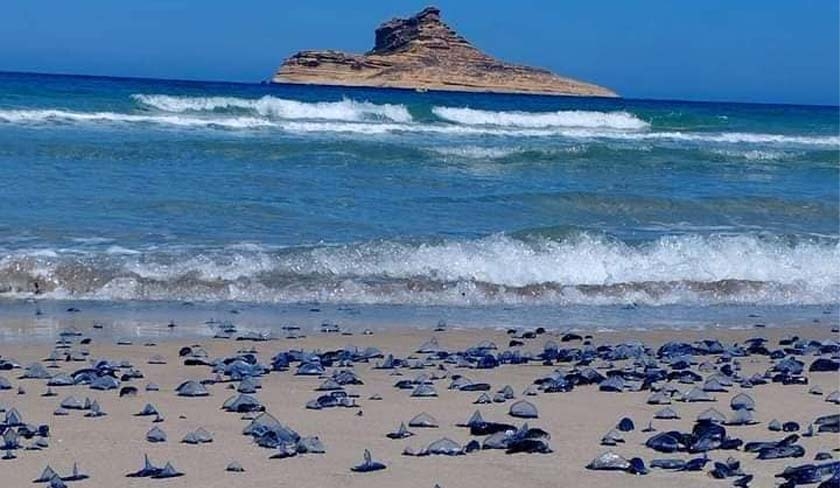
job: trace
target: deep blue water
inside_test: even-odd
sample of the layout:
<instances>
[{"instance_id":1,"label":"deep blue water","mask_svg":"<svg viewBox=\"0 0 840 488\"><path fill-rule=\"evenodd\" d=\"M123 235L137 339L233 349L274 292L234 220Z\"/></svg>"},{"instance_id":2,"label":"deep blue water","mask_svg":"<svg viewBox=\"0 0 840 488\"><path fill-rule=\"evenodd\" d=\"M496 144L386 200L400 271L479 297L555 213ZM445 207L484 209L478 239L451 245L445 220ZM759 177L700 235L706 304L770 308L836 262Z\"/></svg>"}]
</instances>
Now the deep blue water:
<instances>
[{"instance_id":1,"label":"deep blue water","mask_svg":"<svg viewBox=\"0 0 840 488\"><path fill-rule=\"evenodd\" d=\"M291 304L312 303L471 307L513 306L568 307L778 307L836 305L840 296L840 135L838 107L763 105L446 93L294 86L274 86L14 74L0 74L0 297L123 301L174 300Z\"/></svg>"}]
</instances>

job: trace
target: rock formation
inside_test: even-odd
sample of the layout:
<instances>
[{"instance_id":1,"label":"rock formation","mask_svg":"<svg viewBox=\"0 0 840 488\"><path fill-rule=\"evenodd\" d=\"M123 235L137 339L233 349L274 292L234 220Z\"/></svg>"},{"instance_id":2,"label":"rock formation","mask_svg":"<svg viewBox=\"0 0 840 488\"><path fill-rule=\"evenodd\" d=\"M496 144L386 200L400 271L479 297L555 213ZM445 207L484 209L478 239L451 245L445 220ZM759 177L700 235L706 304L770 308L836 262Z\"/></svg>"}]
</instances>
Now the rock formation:
<instances>
[{"instance_id":1,"label":"rock formation","mask_svg":"<svg viewBox=\"0 0 840 488\"><path fill-rule=\"evenodd\" d=\"M374 49L362 55L330 50L322 51L301 51L285 60L271 80L275 83L299 83L306 84L408 88L420 90L442 90L592 96L617 96L610 89L556 75L547 70L502 62L482 52L440 20L440 10L429 6L415 15L406 19L396 18L382 24L376 29Z\"/></svg>"}]
</instances>

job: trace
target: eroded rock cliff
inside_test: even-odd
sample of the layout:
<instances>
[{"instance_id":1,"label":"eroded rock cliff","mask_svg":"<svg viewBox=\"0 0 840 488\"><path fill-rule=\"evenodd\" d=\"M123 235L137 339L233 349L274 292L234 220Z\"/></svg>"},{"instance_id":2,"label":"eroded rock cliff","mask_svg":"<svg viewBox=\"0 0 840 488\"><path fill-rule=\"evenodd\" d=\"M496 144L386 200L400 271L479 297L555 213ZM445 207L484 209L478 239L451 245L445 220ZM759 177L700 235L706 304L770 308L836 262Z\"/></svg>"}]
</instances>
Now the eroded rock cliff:
<instances>
[{"instance_id":1,"label":"eroded rock cliff","mask_svg":"<svg viewBox=\"0 0 840 488\"><path fill-rule=\"evenodd\" d=\"M271 80L276 83L296 83L330 85L365 86L464 91L475 91L592 96L617 96L613 91L596 85L556 75L547 70L500 61L482 52L441 20L440 9L428 7L415 15L405 19L396 18L382 24L375 30L375 47L365 54L351 54L333 50L319 51L300 51L285 60Z\"/></svg>"}]
</instances>

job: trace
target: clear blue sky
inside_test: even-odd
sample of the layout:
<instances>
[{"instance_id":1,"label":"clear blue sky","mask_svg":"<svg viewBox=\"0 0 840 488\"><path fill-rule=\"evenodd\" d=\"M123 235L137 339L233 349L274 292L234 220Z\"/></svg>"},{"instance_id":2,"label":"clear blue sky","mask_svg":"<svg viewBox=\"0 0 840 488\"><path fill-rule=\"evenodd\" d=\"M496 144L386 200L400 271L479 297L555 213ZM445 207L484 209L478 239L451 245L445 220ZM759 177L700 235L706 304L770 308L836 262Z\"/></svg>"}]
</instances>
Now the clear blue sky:
<instances>
[{"instance_id":1,"label":"clear blue sky","mask_svg":"<svg viewBox=\"0 0 840 488\"><path fill-rule=\"evenodd\" d=\"M4 0L0 17L0 70L11 70L211 80L256 81L268 77L284 57L299 49L332 48L362 52L372 45L374 27L391 16L411 14L431 2L442 8L445 20L481 48L505 60L542 66L563 74L607 85L628 97L838 104L840 4L837 0L525 0L509 1L479 0L397 1L367 0Z\"/></svg>"}]
</instances>

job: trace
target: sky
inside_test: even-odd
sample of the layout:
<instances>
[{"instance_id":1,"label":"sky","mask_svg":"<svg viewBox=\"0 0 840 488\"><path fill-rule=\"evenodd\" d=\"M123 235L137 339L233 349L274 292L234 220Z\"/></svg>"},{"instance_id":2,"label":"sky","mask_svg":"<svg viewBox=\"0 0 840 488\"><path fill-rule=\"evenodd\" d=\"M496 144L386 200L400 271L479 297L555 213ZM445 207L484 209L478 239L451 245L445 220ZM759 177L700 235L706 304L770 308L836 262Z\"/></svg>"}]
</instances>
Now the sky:
<instances>
[{"instance_id":1,"label":"sky","mask_svg":"<svg viewBox=\"0 0 840 488\"><path fill-rule=\"evenodd\" d=\"M300 49L337 49L363 53L372 46L374 27L393 16L408 16L432 2L442 9L444 21L488 53L504 60L548 68L558 73L610 87L626 97L641 98L790 103L837 105L840 101L840 3L836 0L521 0L441 0L435 1L329 0L4 0L0 20L0 70L186 79L255 82L269 78L282 59Z\"/></svg>"}]
</instances>

